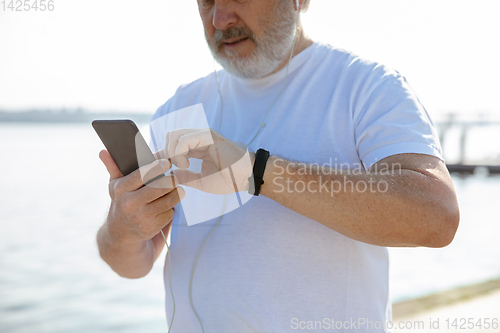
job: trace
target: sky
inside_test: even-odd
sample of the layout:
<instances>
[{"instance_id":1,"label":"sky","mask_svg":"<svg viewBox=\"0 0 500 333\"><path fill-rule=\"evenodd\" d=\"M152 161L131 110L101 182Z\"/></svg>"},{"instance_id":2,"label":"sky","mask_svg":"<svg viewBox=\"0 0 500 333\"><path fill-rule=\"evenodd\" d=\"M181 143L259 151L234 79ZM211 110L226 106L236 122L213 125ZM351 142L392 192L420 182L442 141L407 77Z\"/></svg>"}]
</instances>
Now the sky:
<instances>
[{"instance_id":1,"label":"sky","mask_svg":"<svg viewBox=\"0 0 500 333\"><path fill-rule=\"evenodd\" d=\"M0 109L16 111L32 108L65 108L70 109L81 108L91 111L112 111L152 113L175 93L178 86L206 75L213 70L213 60L206 44L195 0L143 0L139 1L117 0L54 0L54 11L26 11L14 12L0 8ZM432 117L452 112L474 115L481 113L500 114L500 42L500 19L500 1L492 0L354 0L348 1L326 0L312 0L309 12L302 14L303 29L314 40L352 51L365 58L381 62L397 70L405 76Z\"/></svg>"}]
</instances>

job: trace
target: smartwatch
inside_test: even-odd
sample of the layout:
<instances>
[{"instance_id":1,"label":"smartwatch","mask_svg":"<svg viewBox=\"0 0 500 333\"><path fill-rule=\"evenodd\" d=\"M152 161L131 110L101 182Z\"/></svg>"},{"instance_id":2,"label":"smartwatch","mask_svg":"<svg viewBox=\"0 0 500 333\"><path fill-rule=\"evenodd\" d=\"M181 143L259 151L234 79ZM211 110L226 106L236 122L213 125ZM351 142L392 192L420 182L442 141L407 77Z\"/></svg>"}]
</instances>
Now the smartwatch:
<instances>
[{"instance_id":1,"label":"smartwatch","mask_svg":"<svg viewBox=\"0 0 500 333\"><path fill-rule=\"evenodd\" d=\"M270 155L269 151L259 148L255 154L255 160L253 168L253 176L248 178L249 182L249 188L248 193L253 195L258 196L262 185L264 182L263 177L266 166L267 161Z\"/></svg>"}]
</instances>

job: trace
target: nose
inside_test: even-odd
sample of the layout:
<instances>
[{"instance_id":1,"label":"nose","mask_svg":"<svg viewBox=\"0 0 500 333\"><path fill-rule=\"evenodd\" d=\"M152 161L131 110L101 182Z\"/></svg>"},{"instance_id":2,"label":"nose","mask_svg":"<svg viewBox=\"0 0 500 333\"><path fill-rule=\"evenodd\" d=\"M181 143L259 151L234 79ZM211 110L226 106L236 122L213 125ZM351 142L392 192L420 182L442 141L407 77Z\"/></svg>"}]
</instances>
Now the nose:
<instances>
[{"instance_id":1,"label":"nose","mask_svg":"<svg viewBox=\"0 0 500 333\"><path fill-rule=\"evenodd\" d=\"M219 30L224 30L231 26L236 24L238 20L238 17L233 8L231 8L231 1L215 1L214 9L213 14L213 21L212 23L214 27Z\"/></svg>"}]
</instances>

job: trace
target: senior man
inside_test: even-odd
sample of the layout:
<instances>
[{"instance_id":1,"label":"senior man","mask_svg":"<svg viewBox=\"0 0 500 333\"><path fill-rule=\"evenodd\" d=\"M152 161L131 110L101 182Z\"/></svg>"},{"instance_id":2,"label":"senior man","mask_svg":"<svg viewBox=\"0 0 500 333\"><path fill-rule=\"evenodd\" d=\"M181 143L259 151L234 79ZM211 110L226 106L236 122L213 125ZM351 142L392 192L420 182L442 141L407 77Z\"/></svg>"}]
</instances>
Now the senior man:
<instances>
[{"instance_id":1,"label":"senior man","mask_svg":"<svg viewBox=\"0 0 500 333\"><path fill-rule=\"evenodd\" d=\"M451 242L458 226L459 211L452 183L442 159L440 146L431 120L403 76L391 68L362 58L350 52L314 41L303 32L299 13L309 7L309 0L197 0L208 45L214 57L225 68L182 87L153 115L152 122L166 123L166 116L201 103L209 128L199 128L200 118L194 115L168 118L170 123L154 133L157 156L163 162L153 167L154 175L170 170L170 161L177 167L172 172L186 188L217 195L249 192L255 195L237 209L195 226L188 226L186 208L180 200L186 195L183 187L158 185L140 188L144 181L139 170L123 178L106 150L99 153L110 174L110 193L112 201L108 217L97 237L101 256L120 275L131 278L143 277L149 272L165 245L160 230L171 237L165 276L167 318L172 332L293 332L299 330L329 331L386 332L391 316L388 282L388 247L444 247ZM215 204L209 200L198 200L193 207L202 211ZM196 160L201 161L201 170L189 169Z\"/></svg>"}]
</instances>

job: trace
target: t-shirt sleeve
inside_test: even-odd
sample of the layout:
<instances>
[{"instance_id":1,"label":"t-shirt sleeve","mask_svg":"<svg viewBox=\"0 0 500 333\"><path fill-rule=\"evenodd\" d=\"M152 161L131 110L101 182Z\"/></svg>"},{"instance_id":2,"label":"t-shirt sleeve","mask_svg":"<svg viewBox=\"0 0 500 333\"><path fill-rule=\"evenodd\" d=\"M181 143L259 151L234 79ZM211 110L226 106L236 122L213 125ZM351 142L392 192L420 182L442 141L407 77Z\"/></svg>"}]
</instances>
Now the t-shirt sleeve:
<instances>
[{"instance_id":1,"label":"t-shirt sleeve","mask_svg":"<svg viewBox=\"0 0 500 333\"><path fill-rule=\"evenodd\" d=\"M153 136L153 130L152 132L151 122L148 127L149 127L149 136L148 141L147 143L149 147L152 152L156 152L158 149L155 140Z\"/></svg>"},{"instance_id":2,"label":"t-shirt sleeve","mask_svg":"<svg viewBox=\"0 0 500 333\"><path fill-rule=\"evenodd\" d=\"M148 128L149 132L149 137L148 144L151 151L155 152L159 150L164 148L164 144L165 142L163 137L165 133L164 132L163 123L161 118L166 116L170 111L170 109L172 98L171 98L157 109L155 113L151 117Z\"/></svg>"},{"instance_id":3,"label":"t-shirt sleeve","mask_svg":"<svg viewBox=\"0 0 500 333\"><path fill-rule=\"evenodd\" d=\"M370 168L373 164L391 155L406 153L415 153L431 155L443 160L442 151L434 125L426 110L420 102L405 78L392 69L389 73L385 67L380 67L373 71L359 95L354 114L354 120L356 144L359 156L366 169Z\"/></svg>"},{"instance_id":4,"label":"t-shirt sleeve","mask_svg":"<svg viewBox=\"0 0 500 333\"><path fill-rule=\"evenodd\" d=\"M148 138L147 143L149 147L152 152L155 152L159 150L158 145L156 141L155 134L153 130L153 125L152 127L153 122L157 117L157 115L159 111L157 110L156 112L151 118L148 125Z\"/></svg>"}]
</instances>

